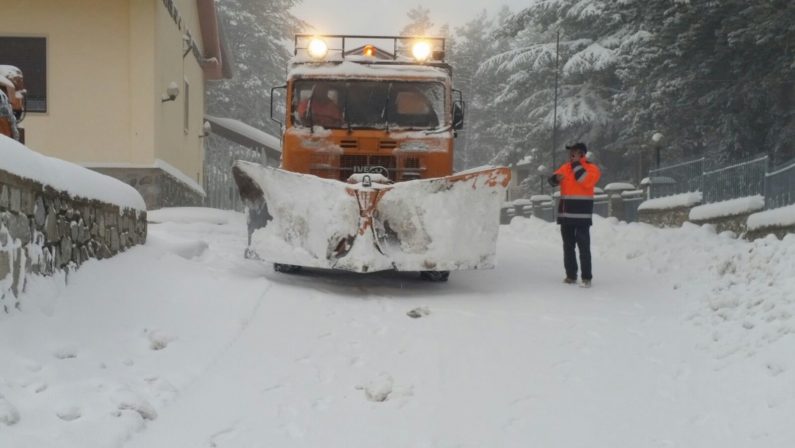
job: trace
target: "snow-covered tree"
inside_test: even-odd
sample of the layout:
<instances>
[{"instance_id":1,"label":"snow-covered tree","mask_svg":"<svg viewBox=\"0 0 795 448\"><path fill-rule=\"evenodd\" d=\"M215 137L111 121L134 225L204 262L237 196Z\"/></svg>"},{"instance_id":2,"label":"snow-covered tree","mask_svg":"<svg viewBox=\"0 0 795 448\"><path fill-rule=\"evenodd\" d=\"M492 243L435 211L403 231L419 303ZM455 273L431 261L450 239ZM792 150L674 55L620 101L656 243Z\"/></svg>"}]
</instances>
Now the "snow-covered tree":
<instances>
[{"instance_id":1,"label":"snow-covered tree","mask_svg":"<svg viewBox=\"0 0 795 448\"><path fill-rule=\"evenodd\" d=\"M270 118L270 88L284 84L290 53L284 42L291 42L294 33L305 27L303 23L288 12L299 0L224 0L216 3L233 62L234 78L210 83L207 87L207 108L209 114L236 119L278 136L281 130ZM220 137L212 136L207 139L205 163L205 188L208 194L208 204L215 207L238 208L240 204L231 175L232 163L236 160L260 160L260 155L249 149L238 146Z\"/></svg>"},{"instance_id":2,"label":"snow-covered tree","mask_svg":"<svg viewBox=\"0 0 795 448\"><path fill-rule=\"evenodd\" d=\"M795 135L795 65L792 61L795 38L795 4L785 0L660 1L624 0L533 0L528 7L498 24L494 36L504 38L509 48L479 64L475 77L478 84L497 85L497 91L485 102L483 119L468 125L481 135L498 135L501 148L493 154L495 162L510 163L526 156L531 147L551 150L554 115L555 58L559 56L558 152L567 141L584 140L598 151L606 172L605 180L632 177L639 161L642 165L652 152L651 135L659 131L666 136L665 158L670 161L706 154L720 162L740 159L766 151L781 160L795 156L792 142ZM559 31L561 40L559 53L554 42ZM488 117L499 117L486 124Z\"/></svg>"},{"instance_id":3,"label":"snow-covered tree","mask_svg":"<svg viewBox=\"0 0 795 448\"><path fill-rule=\"evenodd\" d=\"M421 5L418 5L407 12L407 16L410 22L401 30L400 34L403 36L424 36L432 34L434 28L434 24L431 19L430 14L430 9L426 8Z\"/></svg>"},{"instance_id":4,"label":"snow-covered tree","mask_svg":"<svg viewBox=\"0 0 795 448\"><path fill-rule=\"evenodd\" d=\"M276 135L279 131L278 126L270 120L270 88L283 84L291 51L285 46L285 42L291 42L293 35L304 27L304 23L292 15L289 11L299 0L225 0L217 3L223 26L234 64L234 79L212 83L207 90L208 113L238 119L258 128L266 130Z\"/></svg>"},{"instance_id":5,"label":"snow-covered tree","mask_svg":"<svg viewBox=\"0 0 795 448\"><path fill-rule=\"evenodd\" d=\"M553 128L557 122L558 136L555 151L560 151L566 142L584 140L601 147L614 138L613 113L611 106L611 95L618 83L615 74L617 42L609 36L593 31L602 27L600 16L601 2L595 1L587 4L572 0L562 0L553 2L537 2L513 17L500 30L500 34L511 38L509 49L490 58L481 65L478 72L485 79L501 74L507 77L490 106L494 111L504 111L506 122L496 124L499 130L507 125L511 132L512 142L496 155L496 162L508 163L524 156L534 147L546 148L551 160ZM557 115L555 108L555 83L556 71L559 78ZM560 35L559 51L557 43L558 31Z\"/></svg>"}]
</instances>

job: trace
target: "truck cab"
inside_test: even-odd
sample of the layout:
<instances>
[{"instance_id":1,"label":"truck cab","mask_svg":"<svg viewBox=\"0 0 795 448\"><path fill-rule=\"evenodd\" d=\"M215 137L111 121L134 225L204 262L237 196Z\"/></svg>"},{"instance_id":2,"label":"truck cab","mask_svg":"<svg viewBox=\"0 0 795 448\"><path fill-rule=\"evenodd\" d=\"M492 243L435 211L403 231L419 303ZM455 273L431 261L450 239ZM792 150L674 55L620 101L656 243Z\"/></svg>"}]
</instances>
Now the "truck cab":
<instances>
[{"instance_id":1,"label":"truck cab","mask_svg":"<svg viewBox=\"0 0 795 448\"><path fill-rule=\"evenodd\" d=\"M288 171L311 174L324 178L346 181L354 174L380 174L394 182L447 176L453 173L453 154L456 131L463 127L464 104L460 94L452 89L452 69L444 61L445 40L441 38L379 36L327 36L297 35L295 41L295 53L288 71L287 85L282 88L285 101L281 122L283 131L282 168Z\"/></svg>"}]
</instances>

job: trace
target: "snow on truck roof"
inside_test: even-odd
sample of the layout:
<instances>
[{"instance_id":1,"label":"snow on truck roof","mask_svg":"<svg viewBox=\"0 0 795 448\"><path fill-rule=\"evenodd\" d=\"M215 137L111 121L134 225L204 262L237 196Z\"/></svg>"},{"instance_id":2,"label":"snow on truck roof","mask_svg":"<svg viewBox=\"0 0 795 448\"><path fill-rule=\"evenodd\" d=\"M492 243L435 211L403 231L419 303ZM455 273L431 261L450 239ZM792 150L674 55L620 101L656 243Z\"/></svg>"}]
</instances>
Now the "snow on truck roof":
<instances>
[{"instance_id":1,"label":"snow on truck roof","mask_svg":"<svg viewBox=\"0 0 795 448\"><path fill-rule=\"evenodd\" d=\"M314 63L294 62L288 73L288 78L313 77L358 78L393 78L400 79L409 77L443 81L450 78L449 74L443 69L438 67L418 64L383 64L375 63L369 64L346 61L332 62Z\"/></svg>"}]
</instances>

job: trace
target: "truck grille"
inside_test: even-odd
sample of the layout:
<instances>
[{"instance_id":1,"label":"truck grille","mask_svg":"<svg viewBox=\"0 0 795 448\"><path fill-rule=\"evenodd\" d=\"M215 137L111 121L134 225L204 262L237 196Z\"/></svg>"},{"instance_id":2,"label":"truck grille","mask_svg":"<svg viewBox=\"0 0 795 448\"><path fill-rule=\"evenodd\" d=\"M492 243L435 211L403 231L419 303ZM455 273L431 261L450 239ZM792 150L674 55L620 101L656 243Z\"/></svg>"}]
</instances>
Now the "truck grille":
<instances>
[{"instance_id":1,"label":"truck grille","mask_svg":"<svg viewBox=\"0 0 795 448\"><path fill-rule=\"evenodd\" d=\"M369 155L342 155L340 158L340 170L339 179L345 181L353 174L359 172L365 172L374 167L382 167L387 169L389 179L393 181L397 180L396 171L396 158L393 156Z\"/></svg>"},{"instance_id":2,"label":"truck grille","mask_svg":"<svg viewBox=\"0 0 795 448\"><path fill-rule=\"evenodd\" d=\"M405 159L404 165L406 169L419 169L420 165L419 158L414 157L410 157L410 158Z\"/></svg>"}]
</instances>

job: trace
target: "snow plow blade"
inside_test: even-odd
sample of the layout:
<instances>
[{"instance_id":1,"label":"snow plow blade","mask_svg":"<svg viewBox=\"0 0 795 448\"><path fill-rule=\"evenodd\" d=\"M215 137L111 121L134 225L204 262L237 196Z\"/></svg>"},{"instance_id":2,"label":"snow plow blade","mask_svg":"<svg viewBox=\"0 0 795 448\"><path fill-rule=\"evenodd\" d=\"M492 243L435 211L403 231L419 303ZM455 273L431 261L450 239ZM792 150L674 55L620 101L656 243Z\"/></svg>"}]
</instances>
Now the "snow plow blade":
<instances>
[{"instance_id":1,"label":"snow plow blade","mask_svg":"<svg viewBox=\"0 0 795 448\"><path fill-rule=\"evenodd\" d=\"M239 160L232 170L242 197L248 206L262 211L257 214L265 219L250 232L249 251L260 259L284 265L343 270L362 273L386 270L411 271L444 271L493 268L499 227L499 212L504 193L510 179L510 171L506 168L484 168L446 177L389 184L373 183L368 175L360 175L360 183L349 183L281 170Z\"/></svg>"}]
</instances>

